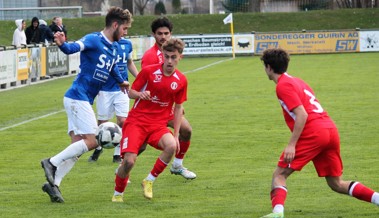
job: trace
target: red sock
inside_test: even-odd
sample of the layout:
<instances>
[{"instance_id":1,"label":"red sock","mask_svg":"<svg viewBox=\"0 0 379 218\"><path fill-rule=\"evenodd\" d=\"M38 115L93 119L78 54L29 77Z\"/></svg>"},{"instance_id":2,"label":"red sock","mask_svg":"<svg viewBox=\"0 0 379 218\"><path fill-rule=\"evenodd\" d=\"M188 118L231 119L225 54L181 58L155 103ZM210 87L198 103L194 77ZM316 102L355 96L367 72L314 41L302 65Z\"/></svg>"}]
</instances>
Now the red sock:
<instances>
[{"instance_id":1,"label":"red sock","mask_svg":"<svg viewBox=\"0 0 379 218\"><path fill-rule=\"evenodd\" d=\"M367 202L371 202L374 191L369 188L358 182L352 182L349 187L349 195L350 195L356 198Z\"/></svg>"},{"instance_id":2,"label":"red sock","mask_svg":"<svg viewBox=\"0 0 379 218\"><path fill-rule=\"evenodd\" d=\"M167 166L167 164L163 162L159 157L156 161L154 166L151 172L150 172L154 177L158 177L160 173L162 173Z\"/></svg>"},{"instance_id":3,"label":"red sock","mask_svg":"<svg viewBox=\"0 0 379 218\"><path fill-rule=\"evenodd\" d=\"M272 208L279 204L284 206L285 200L286 200L287 190L284 186L278 186L273 189L270 194L272 203Z\"/></svg>"},{"instance_id":4,"label":"red sock","mask_svg":"<svg viewBox=\"0 0 379 218\"><path fill-rule=\"evenodd\" d=\"M127 185L127 182L129 177L128 176L125 178L123 178L119 177L116 173L115 182L115 191L122 193L123 193Z\"/></svg>"},{"instance_id":5,"label":"red sock","mask_svg":"<svg viewBox=\"0 0 379 218\"><path fill-rule=\"evenodd\" d=\"M183 159L185 155L188 150L190 145L190 141L180 141L180 152L174 156L179 159Z\"/></svg>"}]
</instances>

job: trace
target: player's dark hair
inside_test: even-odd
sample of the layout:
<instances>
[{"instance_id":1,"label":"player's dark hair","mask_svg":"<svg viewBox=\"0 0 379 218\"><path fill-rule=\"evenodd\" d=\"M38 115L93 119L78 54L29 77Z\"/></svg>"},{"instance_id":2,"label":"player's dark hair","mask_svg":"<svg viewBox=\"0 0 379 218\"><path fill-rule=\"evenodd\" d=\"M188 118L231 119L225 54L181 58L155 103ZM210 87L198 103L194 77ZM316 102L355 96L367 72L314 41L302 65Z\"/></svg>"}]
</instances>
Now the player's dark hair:
<instances>
[{"instance_id":1,"label":"player's dark hair","mask_svg":"<svg viewBox=\"0 0 379 218\"><path fill-rule=\"evenodd\" d=\"M260 59L263 61L265 66L267 67L268 65L272 68L274 72L278 74L282 74L286 72L287 70L290 59L289 54L284 50L280 48L273 48L271 49L266 49Z\"/></svg>"},{"instance_id":2,"label":"player's dark hair","mask_svg":"<svg viewBox=\"0 0 379 218\"><path fill-rule=\"evenodd\" d=\"M156 19L152 22L151 27L152 32L155 33L157 29L163 27L167 27L171 33L173 29L173 25L170 20L166 17L160 17Z\"/></svg>"},{"instance_id":3,"label":"player's dark hair","mask_svg":"<svg viewBox=\"0 0 379 218\"><path fill-rule=\"evenodd\" d=\"M110 27L112 24L112 23L116 21L119 25L124 23L129 24L133 21L132 16L128 9L123 9L119 7L111 7L108 12L105 19L106 25L106 27Z\"/></svg>"},{"instance_id":4,"label":"player's dark hair","mask_svg":"<svg viewBox=\"0 0 379 218\"><path fill-rule=\"evenodd\" d=\"M185 44L181 39L177 38L172 38L168 40L162 45L162 50L171 52L175 52L176 50L180 53L178 54L182 54L185 46Z\"/></svg>"}]
</instances>

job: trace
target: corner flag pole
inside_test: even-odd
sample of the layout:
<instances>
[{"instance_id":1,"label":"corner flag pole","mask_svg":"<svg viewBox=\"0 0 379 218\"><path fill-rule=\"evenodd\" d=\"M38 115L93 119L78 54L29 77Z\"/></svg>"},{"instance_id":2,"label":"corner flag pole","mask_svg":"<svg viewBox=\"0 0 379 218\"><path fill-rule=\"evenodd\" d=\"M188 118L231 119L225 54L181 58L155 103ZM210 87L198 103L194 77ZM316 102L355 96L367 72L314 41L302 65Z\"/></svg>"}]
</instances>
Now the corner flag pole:
<instances>
[{"instance_id":1,"label":"corner flag pole","mask_svg":"<svg viewBox=\"0 0 379 218\"><path fill-rule=\"evenodd\" d=\"M231 30L232 44L232 55L233 59L235 58L235 54L234 47L235 44L234 40L235 42L234 37L234 33L233 20L230 24Z\"/></svg>"},{"instance_id":2,"label":"corner flag pole","mask_svg":"<svg viewBox=\"0 0 379 218\"><path fill-rule=\"evenodd\" d=\"M226 18L225 17L223 21L225 25L226 24L230 23L231 32L232 44L232 51L233 59L235 58L234 43L234 34L233 19L232 13L230 13Z\"/></svg>"}]
</instances>

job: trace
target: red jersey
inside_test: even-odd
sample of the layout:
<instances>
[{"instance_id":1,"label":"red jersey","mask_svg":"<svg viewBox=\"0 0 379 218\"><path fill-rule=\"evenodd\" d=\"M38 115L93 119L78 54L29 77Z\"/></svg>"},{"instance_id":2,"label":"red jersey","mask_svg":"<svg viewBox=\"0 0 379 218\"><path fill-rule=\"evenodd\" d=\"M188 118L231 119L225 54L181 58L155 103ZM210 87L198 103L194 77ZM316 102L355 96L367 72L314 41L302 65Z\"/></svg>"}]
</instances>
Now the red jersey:
<instances>
[{"instance_id":1,"label":"red jersey","mask_svg":"<svg viewBox=\"0 0 379 218\"><path fill-rule=\"evenodd\" d=\"M278 82L276 86L276 93L283 110L283 115L288 127L293 131L295 120L296 119L295 114L290 111L302 104L304 108L308 115L308 117L301 136L303 136L323 128L336 128L334 123L323 108L316 98L312 89L305 82L298 78L293 77L285 73L279 77Z\"/></svg>"},{"instance_id":2,"label":"red jersey","mask_svg":"<svg viewBox=\"0 0 379 218\"><path fill-rule=\"evenodd\" d=\"M163 54L159 48L158 44L156 43L155 42L154 46L147 50L144 54L141 60L141 67L143 68L147 66L155 64L159 64L163 63Z\"/></svg>"},{"instance_id":3,"label":"red jersey","mask_svg":"<svg viewBox=\"0 0 379 218\"><path fill-rule=\"evenodd\" d=\"M132 108L128 115L128 119L137 119L137 120L149 123L161 123L165 126L170 118L170 114L174 103L181 104L187 100L187 79L181 72L176 69L172 75L168 76L164 75L163 71L162 64L155 64L143 68L137 76L131 88L138 91L150 91L151 100L146 100L136 99Z\"/></svg>"}]
</instances>

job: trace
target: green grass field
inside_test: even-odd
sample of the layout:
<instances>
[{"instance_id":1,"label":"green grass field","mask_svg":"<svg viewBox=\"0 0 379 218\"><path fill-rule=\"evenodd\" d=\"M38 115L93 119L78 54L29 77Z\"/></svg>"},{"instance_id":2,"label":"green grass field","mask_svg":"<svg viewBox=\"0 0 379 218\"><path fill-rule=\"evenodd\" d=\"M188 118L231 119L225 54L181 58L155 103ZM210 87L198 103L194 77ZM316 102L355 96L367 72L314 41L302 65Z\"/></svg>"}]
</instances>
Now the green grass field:
<instances>
[{"instance_id":1,"label":"green grass field","mask_svg":"<svg viewBox=\"0 0 379 218\"><path fill-rule=\"evenodd\" d=\"M269 199L271 176L277 160L289 137L289 132L282 118L280 106L275 95L275 84L267 79L259 57L238 57L233 60L226 58L184 58L179 67L186 75L189 81L188 101L185 105L186 116L193 126L192 144L184 163L189 168L197 173L198 178L190 182L170 174L168 168L154 183L154 199L150 201L143 198L140 183L150 171L159 152L149 147L139 158L131 176L132 182L126 190L123 204L111 203L114 184L114 171L118 164L112 163L113 150L106 150L95 164L86 161L92 152L86 153L62 182L61 190L66 202L62 204L53 204L40 187L46 181L39 160L57 154L69 144L69 138L66 134L67 123L62 101L63 94L72 82L73 76L30 86L0 92L0 148L0 217L144 217L164 218L179 217L229 218L259 217L271 211L271 203ZM340 130L344 168L344 178L359 181L375 190L379 190L379 139L378 135L379 121L379 111L377 107L379 100L379 53L350 53L344 54L303 55L292 56L288 72L305 80L312 86L319 100L335 121ZM295 173L288 181L288 196L286 204L286 217L337 218L378 217L379 209L375 206L350 197L336 194L328 188L323 178L318 178L311 163L299 173ZM53 115L29 121L47 114ZM22 122L19 126L7 128Z\"/></svg>"}]
</instances>

